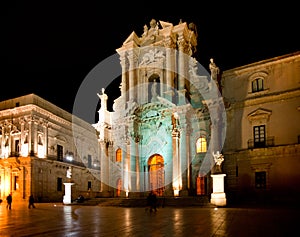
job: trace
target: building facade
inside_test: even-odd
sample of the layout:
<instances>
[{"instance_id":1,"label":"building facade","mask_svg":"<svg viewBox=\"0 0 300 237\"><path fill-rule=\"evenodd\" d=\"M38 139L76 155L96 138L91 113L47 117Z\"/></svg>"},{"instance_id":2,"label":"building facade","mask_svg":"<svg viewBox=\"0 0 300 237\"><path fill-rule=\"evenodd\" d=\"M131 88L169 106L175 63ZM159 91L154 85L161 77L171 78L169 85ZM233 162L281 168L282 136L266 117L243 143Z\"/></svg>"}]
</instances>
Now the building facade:
<instances>
[{"instance_id":1,"label":"building facade","mask_svg":"<svg viewBox=\"0 0 300 237\"><path fill-rule=\"evenodd\" d=\"M94 195L93 191L100 191L100 186L99 175L99 169L100 165L98 153L98 147L95 130L92 126L40 97L34 94L30 94L24 96L0 102L0 157L0 196L3 200L10 192L15 201L28 199L31 194L39 201L62 201L64 194L64 182L68 181L66 175L68 169L72 169L72 182L74 182L74 190L72 198L76 198L82 192L85 196ZM72 130L75 126L82 130L82 136L75 137L82 144L81 149L76 148Z\"/></svg>"},{"instance_id":2,"label":"building facade","mask_svg":"<svg viewBox=\"0 0 300 237\"><path fill-rule=\"evenodd\" d=\"M99 133L101 156L101 181L105 183L101 191L104 196L109 195L125 197L139 196L153 190L160 196L175 196L206 195L210 193L211 187L209 175L213 166L212 153L220 151L225 133L223 127L225 111L223 101L216 83L216 78L212 78L199 64L194 57L197 44L197 27L192 23L181 22L177 25L152 19L149 26L144 25L144 33L138 37L134 31L124 42L122 46L116 50L119 56L122 70L120 87L121 96L114 101L113 112L107 112L107 104L108 97L104 88L99 96L101 103L99 114L99 120L94 126Z\"/></svg>"},{"instance_id":3,"label":"building facade","mask_svg":"<svg viewBox=\"0 0 300 237\"><path fill-rule=\"evenodd\" d=\"M233 200L237 201L246 200L252 200L270 202L274 201L297 200L300 196L300 127L299 123L300 119L300 52L290 54L268 59L226 71L222 75L222 92L226 106L227 120L227 132L225 144L223 150L225 158L224 165L224 171L227 175L226 180L227 195Z\"/></svg>"}]
</instances>

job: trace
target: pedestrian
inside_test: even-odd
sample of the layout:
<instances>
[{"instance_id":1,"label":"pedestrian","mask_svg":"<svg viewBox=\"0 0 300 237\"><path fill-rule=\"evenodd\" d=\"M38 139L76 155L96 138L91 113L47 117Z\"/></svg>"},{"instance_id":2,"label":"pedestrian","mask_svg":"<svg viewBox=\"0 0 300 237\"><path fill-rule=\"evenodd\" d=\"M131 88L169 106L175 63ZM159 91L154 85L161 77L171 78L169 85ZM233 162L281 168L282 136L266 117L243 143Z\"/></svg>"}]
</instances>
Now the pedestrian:
<instances>
[{"instance_id":1,"label":"pedestrian","mask_svg":"<svg viewBox=\"0 0 300 237\"><path fill-rule=\"evenodd\" d=\"M152 191L151 191L148 196L147 199L147 205L148 203L150 213L154 212L152 211L156 212L157 210L157 199L156 194Z\"/></svg>"},{"instance_id":2,"label":"pedestrian","mask_svg":"<svg viewBox=\"0 0 300 237\"><path fill-rule=\"evenodd\" d=\"M6 197L7 203L7 208L10 209L11 209L12 199L12 195L10 194Z\"/></svg>"},{"instance_id":3,"label":"pedestrian","mask_svg":"<svg viewBox=\"0 0 300 237\"><path fill-rule=\"evenodd\" d=\"M30 195L29 198L29 202L28 206L29 210L31 207L34 208L35 208L34 202L34 198L33 195Z\"/></svg>"}]
</instances>

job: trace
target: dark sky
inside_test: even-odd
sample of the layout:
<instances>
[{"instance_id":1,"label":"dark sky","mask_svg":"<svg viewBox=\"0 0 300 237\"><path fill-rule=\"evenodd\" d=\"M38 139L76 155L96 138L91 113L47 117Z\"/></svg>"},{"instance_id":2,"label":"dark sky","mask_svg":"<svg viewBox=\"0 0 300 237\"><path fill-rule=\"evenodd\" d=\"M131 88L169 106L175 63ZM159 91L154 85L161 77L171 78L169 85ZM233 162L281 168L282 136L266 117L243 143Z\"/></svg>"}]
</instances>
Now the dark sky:
<instances>
[{"instance_id":1,"label":"dark sky","mask_svg":"<svg viewBox=\"0 0 300 237\"><path fill-rule=\"evenodd\" d=\"M299 51L299 11L295 1L282 1L269 4L252 1L219 3L215 2L207 3L199 1L190 1L163 3L159 1L140 2L136 4L127 1L123 5L116 1L71 1L67 0L55 1L40 0L42 1L11 1L4 11L4 18L2 30L2 49L4 59L1 82L6 86L1 86L0 100L12 98L30 93L34 93L72 113L73 104L78 88L89 72L99 63L106 58L116 53L115 49L119 48L133 30L140 36L143 31L144 24L148 25L152 18L177 24L180 19L188 23L192 22L196 24L198 32L198 45L196 58L201 65L208 69L209 60L212 56L222 71L258 61L294 52ZM108 90L111 97L118 96L119 88Z\"/></svg>"}]
</instances>

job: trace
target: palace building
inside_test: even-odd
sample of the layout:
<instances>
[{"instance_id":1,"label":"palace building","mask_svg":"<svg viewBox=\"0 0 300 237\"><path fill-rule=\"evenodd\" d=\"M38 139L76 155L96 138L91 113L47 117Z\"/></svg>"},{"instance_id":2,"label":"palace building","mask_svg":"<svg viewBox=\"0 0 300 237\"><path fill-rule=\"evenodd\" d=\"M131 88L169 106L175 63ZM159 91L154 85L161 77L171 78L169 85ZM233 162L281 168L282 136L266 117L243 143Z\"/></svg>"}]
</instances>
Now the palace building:
<instances>
[{"instance_id":1,"label":"palace building","mask_svg":"<svg viewBox=\"0 0 300 237\"><path fill-rule=\"evenodd\" d=\"M212 183L211 174L216 173L214 154L221 153L225 157L220 171L225 174L225 192L230 201L259 199L264 200L285 200L300 196L300 150L300 106L300 53L298 52L269 59L221 72L211 58L208 72L197 61L195 57L198 33L195 24L180 21L176 26L168 22L152 20L149 25L144 25L144 33L139 36L133 31L116 51L119 58L121 71L120 96L113 101L113 111L109 111L107 104L111 100L104 87L98 95L100 102L97 121L92 125L34 94L27 95L0 102L0 198L12 193L15 199L27 199L31 193L42 201L61 201L64 193L64 183L67 182L66 172L72 168L73 198L79 195L94 197L143 197L150 191L155 191L158 196L177 197L210 195L212 191Z\"/></svg>"},{"instance_id":2,"label":"palace building","mask_svg":"<svg viewBox=\"0 0 300 237\"><path fill-rule=\"evenodd\" d=\"M66 175L68 168L72 168L73 172L73 179L76 184L76 190L74 190L74 198L80 194L89 195L89 192L100 189L100 181L94 177L99 176L100 169L100 165L97 148L97 143L93 144L96 134L94 128L86 122L78 118L74 117L69 113L38 96L33 94L23 96L0 102L0 180L0 197L4 200L9 193L12 193L14 201L26 199L32 194L38 201L61 201L64 194L64 182L68 182ZM72 127L78 127L83 131L80 137L78 132L76 140L82 144L82 149L75 149L74 137L72 131Z\"/></svg>"}]
</instances>

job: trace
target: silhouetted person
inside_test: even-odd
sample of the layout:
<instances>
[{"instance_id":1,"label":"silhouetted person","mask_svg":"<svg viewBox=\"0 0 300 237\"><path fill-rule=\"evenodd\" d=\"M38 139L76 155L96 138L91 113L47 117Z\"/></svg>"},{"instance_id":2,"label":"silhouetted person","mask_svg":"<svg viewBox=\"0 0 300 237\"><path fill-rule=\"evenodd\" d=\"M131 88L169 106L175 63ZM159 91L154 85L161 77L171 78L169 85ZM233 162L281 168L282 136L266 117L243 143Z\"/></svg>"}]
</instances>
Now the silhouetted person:
<instances>
[{"instance_id":1,"label":"silhouetted person","mask_svg":"<svg viewBox=\"0 0 300 237\"><path fill-rule=\"evenodd\" d=\"M35 208L34 201L35 201L33 195L30 195L29 200L28 208L30 209L31 207L34 208Z\"/></svg>"},{"instance_id":2,"label":"silhouetted person","mask_svg":"<svg viewBox=\"0 0 300 237\"><path fill-rule=\"evenodd\" d=\"M149 208L150 213L151 212L155 211L156 213L157 209L157 199L156 194L152 191L151 191L148 196L147 199L150 210Z\"/></svg>"},{"instance_id":3,"label":"silhouetted person","mask_svg":"<svg viewBox=\"0 0 300 237\"><path fill-rule=\"evenodd\" d=\"M10 209L11 209L12 199L12 195L10 194L6 197L7 203L7 208Z\"/></svg>"}]
</instances>

